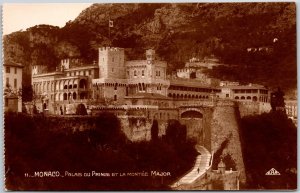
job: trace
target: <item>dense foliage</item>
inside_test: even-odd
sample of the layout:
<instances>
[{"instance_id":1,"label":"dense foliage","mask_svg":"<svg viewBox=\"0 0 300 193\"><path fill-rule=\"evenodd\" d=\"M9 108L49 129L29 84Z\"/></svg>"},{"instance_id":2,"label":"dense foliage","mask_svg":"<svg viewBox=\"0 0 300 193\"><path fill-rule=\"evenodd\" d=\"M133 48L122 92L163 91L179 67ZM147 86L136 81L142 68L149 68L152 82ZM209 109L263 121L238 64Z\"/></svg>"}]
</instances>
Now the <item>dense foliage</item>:
<instances>
[{"instance_id":1,"label":"dense foliage","mask_svg":"<svg viewBox=\"0 0 300 193\"><path fill-rule=\"evenodd\" d=\"M73 58L80 57L84 59L87 64L97 60L97 47L110 45L126 48L127 59L137 59L144 58L144 50L148 48L155 48L159 56L168 62L169 70L173 70L181 66L192 57L202 58L213 55L228 65L208 72L211 76L223 79L236 80L243 82L263 83L268 86L281 87L287 90L296 88L296 17L295 3L214 3L156 4L95 4L83 11L74 21L70 21L62 28L45 25L34 26L24 31L15 32L4 37L4 56L6 61L11 60L25 65L24 84L30 84L30 73L31 65L38 64L43 64L54 70L60 59L68 57ZM109 34L108 24L109 18L115 23ZM257 48L257 51L248 52L247 48ZM270 51L259 51L259 48L268 48Z\"/></svg>"},{"instance_id":2,"label":"dense foliage","mask_svg":"<svg viewBox=\"0 0 300 193\"><path fill-rule=\"evenodd\" d=\"M280 111L273 111L273 112L256 116L243 117L241 121L242 131L242 141L243 153L249 189L297 189L297 129L292 120L288 119L284 112ZM269 176L271 175L264 175L272 168L276 169L281 175Z\"/></svg>"},{"instance_id":3,"label":"dense foliage","mask_svg":"<svg viewBox=\"0 0 300 193\"><path fill-rule=\"evenodd\" d=\"M182 143L180 147L174 148L174 145L165 142L159 139L154 142L139 142L133 143L128 140L120 129L120 123L114 115L105 113L96 118L84 116L80 118L76 117L73 122L62 117L45 117L40 115L30 116L23 114L9 113L5 115L5 175L6 179L5 183L8 190L149 190L168 189L168 185L172 183L190 169L195 160L196 154L193 143L189 142ZM162 177L158 176L138 177L101 177L97 176L83 177L72 177L65 175L65 171L72 173L86 173L94 171L98 172L107 173L115 172L120 173L149 172L153 171L166 171L171 173L171 176ZM96 127L82 131L75 131L65 129L81 119L90 119ZM44 171L58 171L66 177L25 177L25 173L32 175L36 172L42 172Z\"/></svg>"}]
</instances>

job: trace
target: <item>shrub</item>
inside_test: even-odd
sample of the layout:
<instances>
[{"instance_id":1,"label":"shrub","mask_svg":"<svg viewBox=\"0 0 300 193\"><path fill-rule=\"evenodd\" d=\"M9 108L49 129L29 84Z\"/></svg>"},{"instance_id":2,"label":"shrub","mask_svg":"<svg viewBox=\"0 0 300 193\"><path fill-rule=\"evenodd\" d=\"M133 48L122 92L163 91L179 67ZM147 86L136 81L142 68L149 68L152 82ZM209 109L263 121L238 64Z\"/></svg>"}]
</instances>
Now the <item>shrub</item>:
<instances>
[{"instance_id":1,"label":"shrub","mask_svg":"<svg viewBox=\"0 0 300 193\"><path fill-rule=\"evenodd\" d=\"M76 114L79 115L87 115L87 111L85 105L81 103L81 104L78 105L76 109Z\"/></svg>"}]
</instances>

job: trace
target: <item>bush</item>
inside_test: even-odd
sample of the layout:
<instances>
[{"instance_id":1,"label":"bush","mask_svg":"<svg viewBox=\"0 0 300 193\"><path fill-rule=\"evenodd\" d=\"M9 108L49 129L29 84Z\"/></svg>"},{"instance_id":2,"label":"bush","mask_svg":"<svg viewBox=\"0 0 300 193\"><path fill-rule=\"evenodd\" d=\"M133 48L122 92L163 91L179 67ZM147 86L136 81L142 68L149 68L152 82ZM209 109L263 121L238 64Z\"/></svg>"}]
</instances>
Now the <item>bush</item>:
<instances>
[{"instance_id":1,"label":"bush","mask_svg":"<svg viewBox=\"0 0 300 193\"><path fill-rule=\"evenodd\" d=\"M76 109L76 114L79 115L87 115L87 111L85 105L81 103L81 104L78 105Z\"/></svg>"},{"instance_id":2,"label":"bush","mask_svg":"<svg viewBox=\"0 0 300 193\"><path fill-rule=\"evenodd\" d=\"M158 124L157 120L153 120L153 121L151 129L151 139L152 141L156 141L158 138L158 130L159 132Z\"/></svg>"}]
</instances>

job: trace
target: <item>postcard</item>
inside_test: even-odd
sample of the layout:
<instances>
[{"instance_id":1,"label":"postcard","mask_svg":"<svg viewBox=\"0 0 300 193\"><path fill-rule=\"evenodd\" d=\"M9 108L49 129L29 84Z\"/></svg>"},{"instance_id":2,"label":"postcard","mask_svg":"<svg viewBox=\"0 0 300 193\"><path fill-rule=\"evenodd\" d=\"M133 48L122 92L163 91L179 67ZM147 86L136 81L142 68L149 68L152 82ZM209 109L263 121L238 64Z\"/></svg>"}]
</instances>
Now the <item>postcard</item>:
<instances>
[{"instance_id":1,"label":"postcard","mask_svg":"<svg viewBox=\"0 0 300 193\"><path fill-rule=\"evenodd\" d=\"M296 4L291 2L254 2L240 3L186 2L182 3L41 3L4 3L3 8L3 91L5 191L62 191L170 190L297 190L297 81L296 38Z\"/></svg>"}]
</instances>

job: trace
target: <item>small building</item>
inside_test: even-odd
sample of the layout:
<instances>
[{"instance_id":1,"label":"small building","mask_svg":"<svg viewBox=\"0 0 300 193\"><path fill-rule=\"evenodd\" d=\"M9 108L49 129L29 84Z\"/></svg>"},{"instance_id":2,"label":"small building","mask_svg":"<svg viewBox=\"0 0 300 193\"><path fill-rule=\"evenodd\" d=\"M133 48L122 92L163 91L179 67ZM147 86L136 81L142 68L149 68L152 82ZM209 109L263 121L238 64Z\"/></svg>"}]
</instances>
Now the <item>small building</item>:
<instances>
[{"instance_id":1,"label":"small building","mask_svg":"<svg viewBox=\"0 0 300 193\"><path fill-rule=\"evenodd\" d=\"M18 112L22 112L22 73L24 65L12 62L5 62L4 65L3 81L4 97L4 110L5 112L9 111Z\"/></svg>"},{"instance_id":2,"label":"small building","mask_svg":"<svg viewBox=\"0 0 300 193\"><path fill-rule=\"evenodd\" d=\"M220 98L234 99L234 100L242 102L252 101L255 102L259 102L268 103L270 100L270 94L268 89L262 85L254 84L249 84L247 85L229 85L221 86L221 93Z\"/></svg>"}]
</instances>

